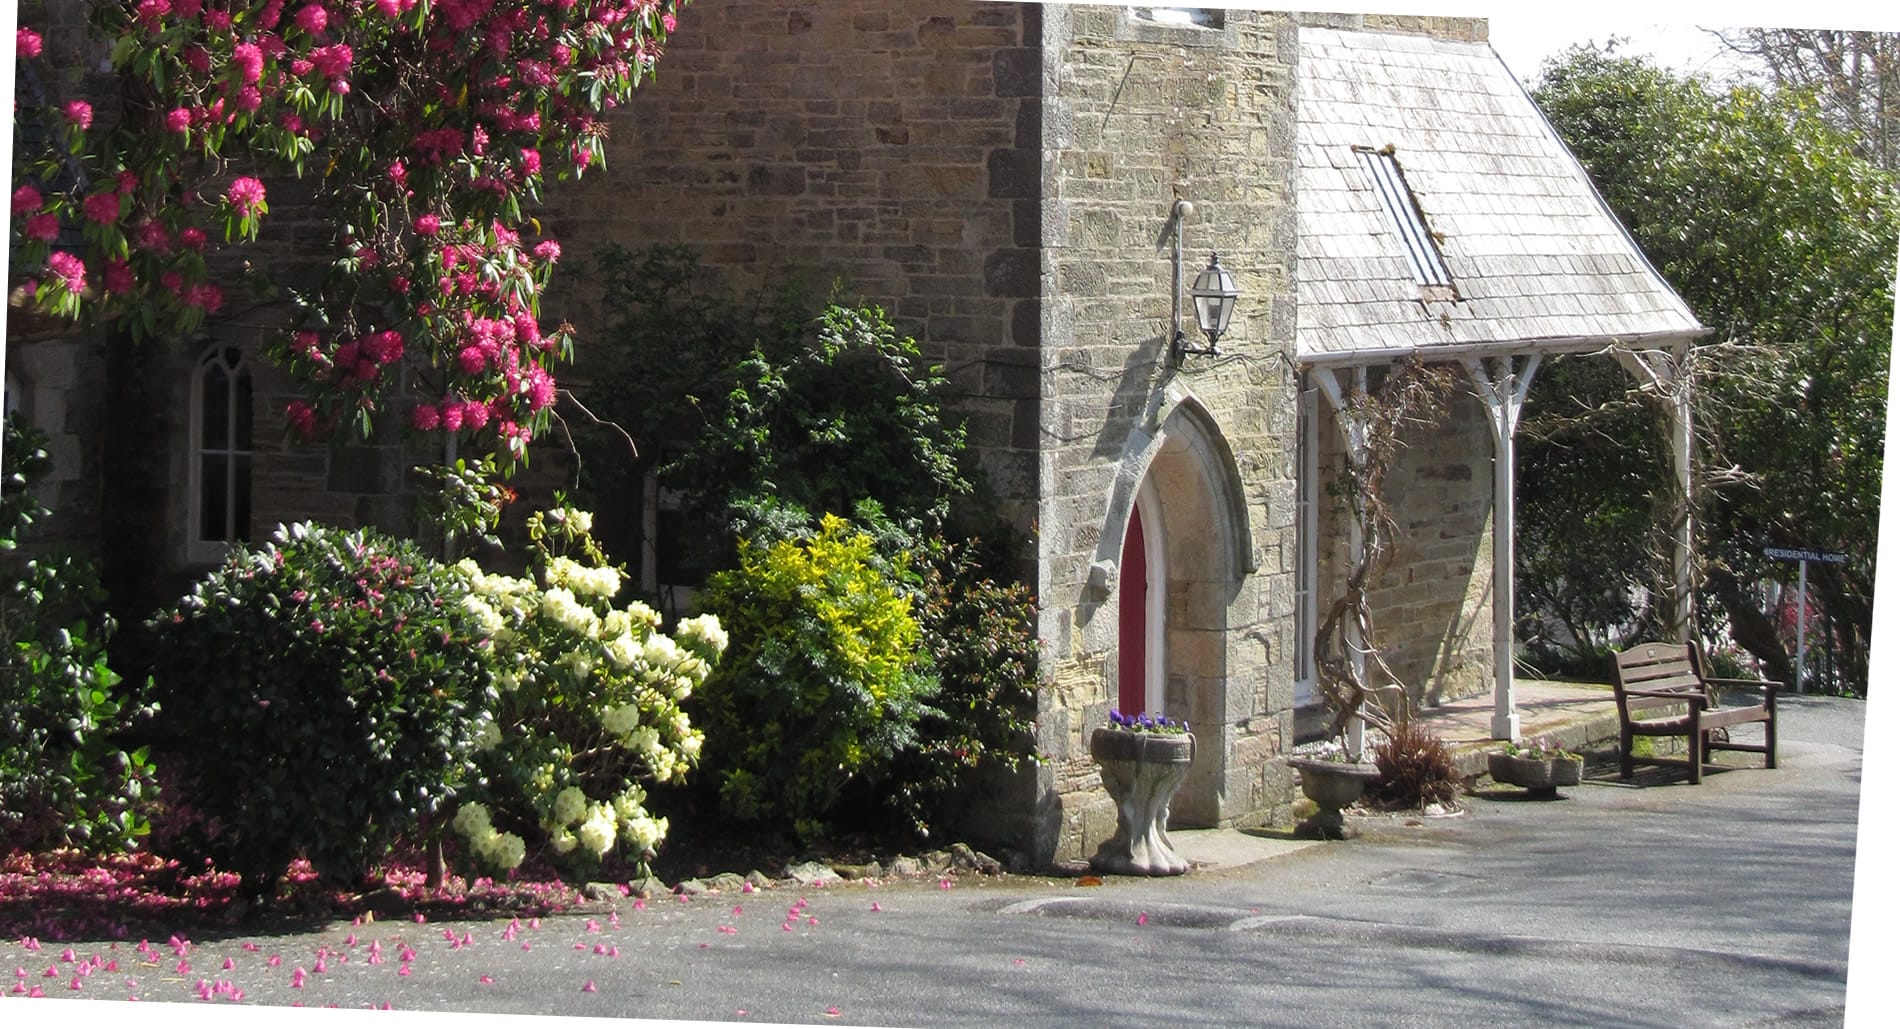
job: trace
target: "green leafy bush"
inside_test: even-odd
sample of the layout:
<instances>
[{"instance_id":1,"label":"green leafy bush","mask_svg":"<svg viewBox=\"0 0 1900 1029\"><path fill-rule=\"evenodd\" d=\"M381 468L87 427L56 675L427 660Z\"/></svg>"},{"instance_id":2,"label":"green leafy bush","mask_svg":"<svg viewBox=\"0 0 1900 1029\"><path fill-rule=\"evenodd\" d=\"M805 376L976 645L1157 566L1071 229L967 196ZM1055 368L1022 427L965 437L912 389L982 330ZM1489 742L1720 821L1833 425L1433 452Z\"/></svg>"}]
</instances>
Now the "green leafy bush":
<instances>
[{"instance_id":1,"label":"green leafy bush","mask_svg":"<svg viewBox=\"0 0 1900 1029\"><path fill-rule=\"evenodd\" d=\"M922 546L924 558L916 598L923 650L937 686L919 718L916 743L898 756L887 797L911 830L928 837L932 824L981 769L1014 771L1033 755L1034 690L1037 679L1037 650L1032 593L1018 583L998 583L986 573L978 541L947 542L934 536Z\"/></svg>"},{"instance_id":2,"label":"green leafy bush","mask_svg":"<svg viewBox=\"0 0 1900 1029\"><path fill-rule=\"evenodd\" d=\"M640 861L650 858L670 827L647 810L643 781L679 782L698 761L703 737L679 706L706 678L727 644L718 619L706 616L683 621L671 637L658 632L659 614L639 601L615 608L625 574L609 564L591 537L592 515L566 506L528 518L528 534L535 552L529 579L486 574L469 559L454 568L472 591L463 603L483 627L498 689L476 732L485 785L457 810L454 824L479 860L491 868L513 868L525 857L529 836L546 841L560 861L587 869L620 847Z\"/></svg>"},{"instance_id":3,"label":"green leafy bush","mask_svg":"<svg viewBox=\"0 0 1900 1029\"><path fill-rule=\"evenodd\" d=\"M158 794L146 749L124 750L117 738L123 729L153 710L109 667L105 645L115 626L103 609L104 594L94 567L81 557L60 555L8 563L5 589L0 592L0 638L8 642L0 658L0 850L72 845L96 851L134 848L149 831L149 814ZM4 427L4 466L0 473L0 554L12 559L20 532L48 512L34 497L30 485L51 468L42 436L8 415Z\"/></svg>"},{"instance_id":4,"label":"green leafy bush","mask_svg":"<svg viewBox=\"0 0 1900 1029\"><path fill-rule=\"evenodd\" d=\"M465 603L466 585L409 543L373 533L299 524L278 529L263 545L240 545L153 626L164 645L157 678L158 692L190 755L185 793L211 822L200 842L221 867L238 872L254 890L276 879L299 854L329 878L360 879L398 835L416 831L473 777L478 717L493 693L482 627Z\"/></svg>"},{"instance_id":5,"label":"green leafy bush","mask_svg":"<svg viewBox=\"0 0 1900 1029\"><path fill-rule=\"evenodd\" d=\"M589 401L599 415L625 427L639 443L640 456L629 462L624 439L611 433L594 448L584 472L604 511L636 511L648 470L680 501L682 519L662 542L687 567L730 568L740 510L765 497L810 512L850 512L862 501L877 501L891 520L915 535L941 529L954 499L969 495L972 486L959 466L966 442L963 427L944 415L942 400L947 384L940 367L924 365L916 342L897 331L882 308L793 284L745 295L719 288L686 248L662 247L638 251L608 246L597 258L605 285L608 334L617 343L583 356L582 371L597 389ZM629 536L639 531L631 524L602 527Z\"/></svg>"},{"instance_id":6,"label":"green leafy bush","mask_svg":"<svg viewBox=\"0 0 1900 1029\"><path fill-rule=\"evenodd\" d=\"M887 782L899 754L915 745L924 703L934 686L919 658L921 632L908 595L893 584L889 567L878 556L872 537L836 515L825 515L816 532L794 539L740 541L738 567L712 576L701 602L731 633L731 650L702 693L709 766L716 774L722 811L741 820L789 824L804 837L821 831L848 782Z\"/></svg>"}]
</instances>

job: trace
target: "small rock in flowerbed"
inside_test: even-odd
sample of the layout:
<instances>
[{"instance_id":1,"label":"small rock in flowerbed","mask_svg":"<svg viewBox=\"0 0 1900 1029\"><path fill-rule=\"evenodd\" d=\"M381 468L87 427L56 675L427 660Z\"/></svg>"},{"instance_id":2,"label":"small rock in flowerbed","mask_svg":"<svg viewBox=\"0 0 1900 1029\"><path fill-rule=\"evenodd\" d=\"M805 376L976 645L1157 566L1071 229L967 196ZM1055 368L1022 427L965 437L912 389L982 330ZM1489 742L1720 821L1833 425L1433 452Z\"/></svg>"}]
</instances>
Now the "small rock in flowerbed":
<instances>
[{"instance_id":1,"label":"small rock in flowerbed","mask_svg":"<svg viewBox=\"0 0 1900 1029\"><path fill-rule=\"evenodd\" d=\"M910 877L924 874L926 870L922 862L913 857L901 856L891 862L888 869L889 874L894 877Z\"/></svg>"},{"instance_id":2,"label":"small rock in flowerbed","mask_svg":"<svg viewBox=\"0 0 1900 1029\"><path fill-rule=\"evenodd\" d=\"M828 886L838 884L841 880L839 874L829 866L815 861L809 861L786 867L783 877L807 886Z\"/></svg>"},{"instance_id":3,"label":"small rock in flowerbed","mask_svg":"<svg viewBox=\"0 0 1900 1029\"><path fill-rule=\"evenodd\" d=\"M705 880L705 885L710 891L720 893L739 892L747 880L733 872L722 872Z\"/></svg>"},{"instance_id":4,"label":"small rock in flowerbed","mask_svg":"<svg viewBox=\"0 0 1900 1029\"><path fill-rule=\"evenodd\" d=\"M882 865L875 861L863 864L839 864L832 867L843 878L847 880L879 879L885 874Z\"/></svg>"},{"instance_id":5,"label":"small rock in flowerbed","mask_svg":"<svg viewBox=\"0 0 1900 1029\"><path fill-rule=\"evenodd\" d=\"M952 868L953 857L948 850L934 850L921 855L920 859L926 872L937 873L948 871Z\"/></svg>"},{"instance_id":6,"label":"small rock in flowerbed","mask_svg":"<svg viewBox=\"0 0 1900 1029\"><path fill-rule=\"evenodd\" d=\"M744 885L751 885L755 890L771 888L774 884L772 879L756 869L747 874L744 880Z\"/></svg>"},{"instance_id":7,"label":"small rock in flowerbed","mask_svg":"<svg viewBox=\"0 0 1900 1029\"><path fill-rule=\"evenodd\" d=\"M630 895L638 899L651 899L671 891L660 879L649 875L634 879L629 883Z\"/></svg>"},{"instance_id":8,"label":"small rock in flowerbed","mask_svg":"<svg viewBox=\"0 0 1900 1029\"><path fill-rule=\"evenodd\" d=\"M698 879L688 879L676 884L673 889L673 893L684 896L699 896L707 894L709 890L707 884Z\"/></svg>"},{"instance_id":9,"label":"small rock in flowerbed","mask_svg":"<svg viewBox=\"0 0 1900 1029\"><path fill-rule=\"evenodd\" d=\"M582 889L583 896L592 901L616 902L627 896L628 888L618 883L594 881L586 883Z\"/></svg>"},{"instance_id":10,"label":"small rock in flowerbed","mask_svg":"<svg viewBox=\"0 0 1900 1029\"><path fill-rule=\"evenodd\" d=\"M990 856L975 851L965 843L955 843L951 848L952 865L956 868L976 871L986 875L996 875L1002 872L1002 864Z\"/></svg>"}]
</instances>

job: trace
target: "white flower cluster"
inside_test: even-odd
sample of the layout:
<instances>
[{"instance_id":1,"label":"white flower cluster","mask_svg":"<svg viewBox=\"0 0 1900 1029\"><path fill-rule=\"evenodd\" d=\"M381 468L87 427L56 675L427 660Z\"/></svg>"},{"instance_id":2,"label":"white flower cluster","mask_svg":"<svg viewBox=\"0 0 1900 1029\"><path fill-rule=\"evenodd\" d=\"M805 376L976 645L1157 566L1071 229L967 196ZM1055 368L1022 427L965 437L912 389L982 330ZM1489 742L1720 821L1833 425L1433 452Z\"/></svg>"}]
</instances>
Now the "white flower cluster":
<instances>
[{"instance_id":1,"label":"white flower cluster","mask_svg":"<svg viewBox=\"0 0 1900 1029\"><path fill-rule=\"evenodd\" d=\"M525 856L525 841L516 834L498 831L492 826L487 808L481 804L472 802L461 805L452 823L452 827L467 839L478 858L493 867L506 870L517 867Z\"/></svg>"},{"instance_id":2,"label":"white flower cluster","mask_svg":"<svg viewBox=\"0 0 1900 1029\"><path fill-rule=\"evenodd\" d=\"M675 631L675 636L686 645L702 652L711 651L707 656L716 657L724 653L728 645L728 636L715 615L709 613L681 621Z\"/></svg>"},{"instance_id":3,"label":"white flower cluster","mask_svg":"<svg viewBox=\"0 0 1900 1029\"><path fill-rule=\"evenodd\" d=\"M559 587L569 589L577 594L607 599L613 597L620 589L624 576L618 569L610 567L591 568L565 557L555 556L549 562L544 573L548 587Z\"/></svg>"},{"instance_id":4,"label":"white flower cluster","mask_svg":"<svg viewBox=\"0 0 1900 1029\"><path fill-rule=\"evenodd\" d=\"M600 720L603 730L615 737L624 737L639 724L640 712L638 705L634 703L625 703L603 710Z\"/></svg>"},{"instance_id":5,"label":"white flower cluster","mask_svg":"<svg viewBox=\"0 0 1900 1029\"><path fill-rule=\"evenodd\" d=\"M579 603L574 593L565 587L551 587L542 594L540 609L541 616L572 633L587 638L597 637L600 629L600 618L589 606Z\"/></svg>"}]
</instances>

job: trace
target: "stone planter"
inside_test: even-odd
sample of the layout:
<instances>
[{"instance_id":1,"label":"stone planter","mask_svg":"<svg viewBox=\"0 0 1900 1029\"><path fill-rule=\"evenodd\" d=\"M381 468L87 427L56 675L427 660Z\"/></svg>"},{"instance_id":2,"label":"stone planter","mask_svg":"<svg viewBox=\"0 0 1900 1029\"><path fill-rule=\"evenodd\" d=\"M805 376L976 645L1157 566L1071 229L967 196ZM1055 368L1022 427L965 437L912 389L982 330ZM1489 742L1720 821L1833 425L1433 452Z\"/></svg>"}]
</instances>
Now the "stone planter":
<instances>
[{"instance_id":1,"label":"stone planter","mask_svg":"<svg viewBox=\"0 0 1900 1029\"><path fill-rule=\"evenodd\" d=\"M1523 787L1536 796L1555 797L1559 787L1580 784L1583 763L1580 758L1543 759L1518 756L1493 751L1487 755L1489 776L1496 782Z\"/></svg>"},{"instance_id":2,"label":"stone planter","mask_svg":"<svg viewBox=\"0 0 1900 1029\"><path fill-rule=\"evenodd\" d=\"M1379 774L1376 766L1368 763L1347 763L1301 759L1290 759L1287 764L1299 772L1302 792L1321 809L1295 828L1296 834L1304 837L1326 839L1343 839L1349 836L1342 810L1359 800L1365 789Z\"/></svg>"},{"instance_id":3,"label":"stone planter","mask_svg":"<svg viewBox=\"0 0 1900 1029\"><path fill-rule=\"evenodd\" d=\"M1097 872L1155 876L1184 874L1191 866L1174 852L1166 832L1170 801L1187 776L1196 746L1192 733L1174 734L1134 732L1104 727L1094 730L1090 739L1090 755L1101 768L1101 779L1118 809L1115 835L1100 845L1089 863Z\"/></svg>"}]
</instances>

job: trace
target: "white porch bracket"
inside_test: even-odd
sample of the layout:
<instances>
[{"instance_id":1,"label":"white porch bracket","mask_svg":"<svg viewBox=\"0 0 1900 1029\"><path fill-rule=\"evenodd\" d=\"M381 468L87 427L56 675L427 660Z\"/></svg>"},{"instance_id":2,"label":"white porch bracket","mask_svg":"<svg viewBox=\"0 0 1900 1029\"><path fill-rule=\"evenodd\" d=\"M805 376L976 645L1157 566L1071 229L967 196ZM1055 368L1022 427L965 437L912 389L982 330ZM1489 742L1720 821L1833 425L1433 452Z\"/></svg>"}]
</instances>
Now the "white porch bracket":
<instances>
[{"instance_id":1,"label":"white porch bracket","mask_svg":"<svg viewBox=\"0 0 1900 1029\"><path fill-rule=\"evenodd\" d=\"M1494 708L1491 727L1493 739L1508 740L1517 738L1521 724L1515 708L1514 651L1514 533L1515 527L1514 472L1515 458L1514 437L1524 403L1542 355L1534 353L1523 359L1513 356L1485 360L1468 356L1461 360L1488 412L1494 441L1493 574L1493 620Z\"/></svg>"},{"instance_id":2,"label":"white porch bracket","mask_svg":"<svg viewBox=\"0 0 1900 1029\"><path fill-rule=\"evenodd\" d=\"M1671 439L1672 465L1675 477L1675 500L1672 566L1672 581L1675 594L1672 624L1668 627L1675 642L1690 642L1694 615L1694 596L1692 576L1694 522L1692 496L1693 419L1687 357L1688 342L1684 340L1668 352L1656 349L1632 350L1619 347L1613 351L1619 363L1638 382L1640 390L1661 397Z\"/></svg>"}]
</instances>

